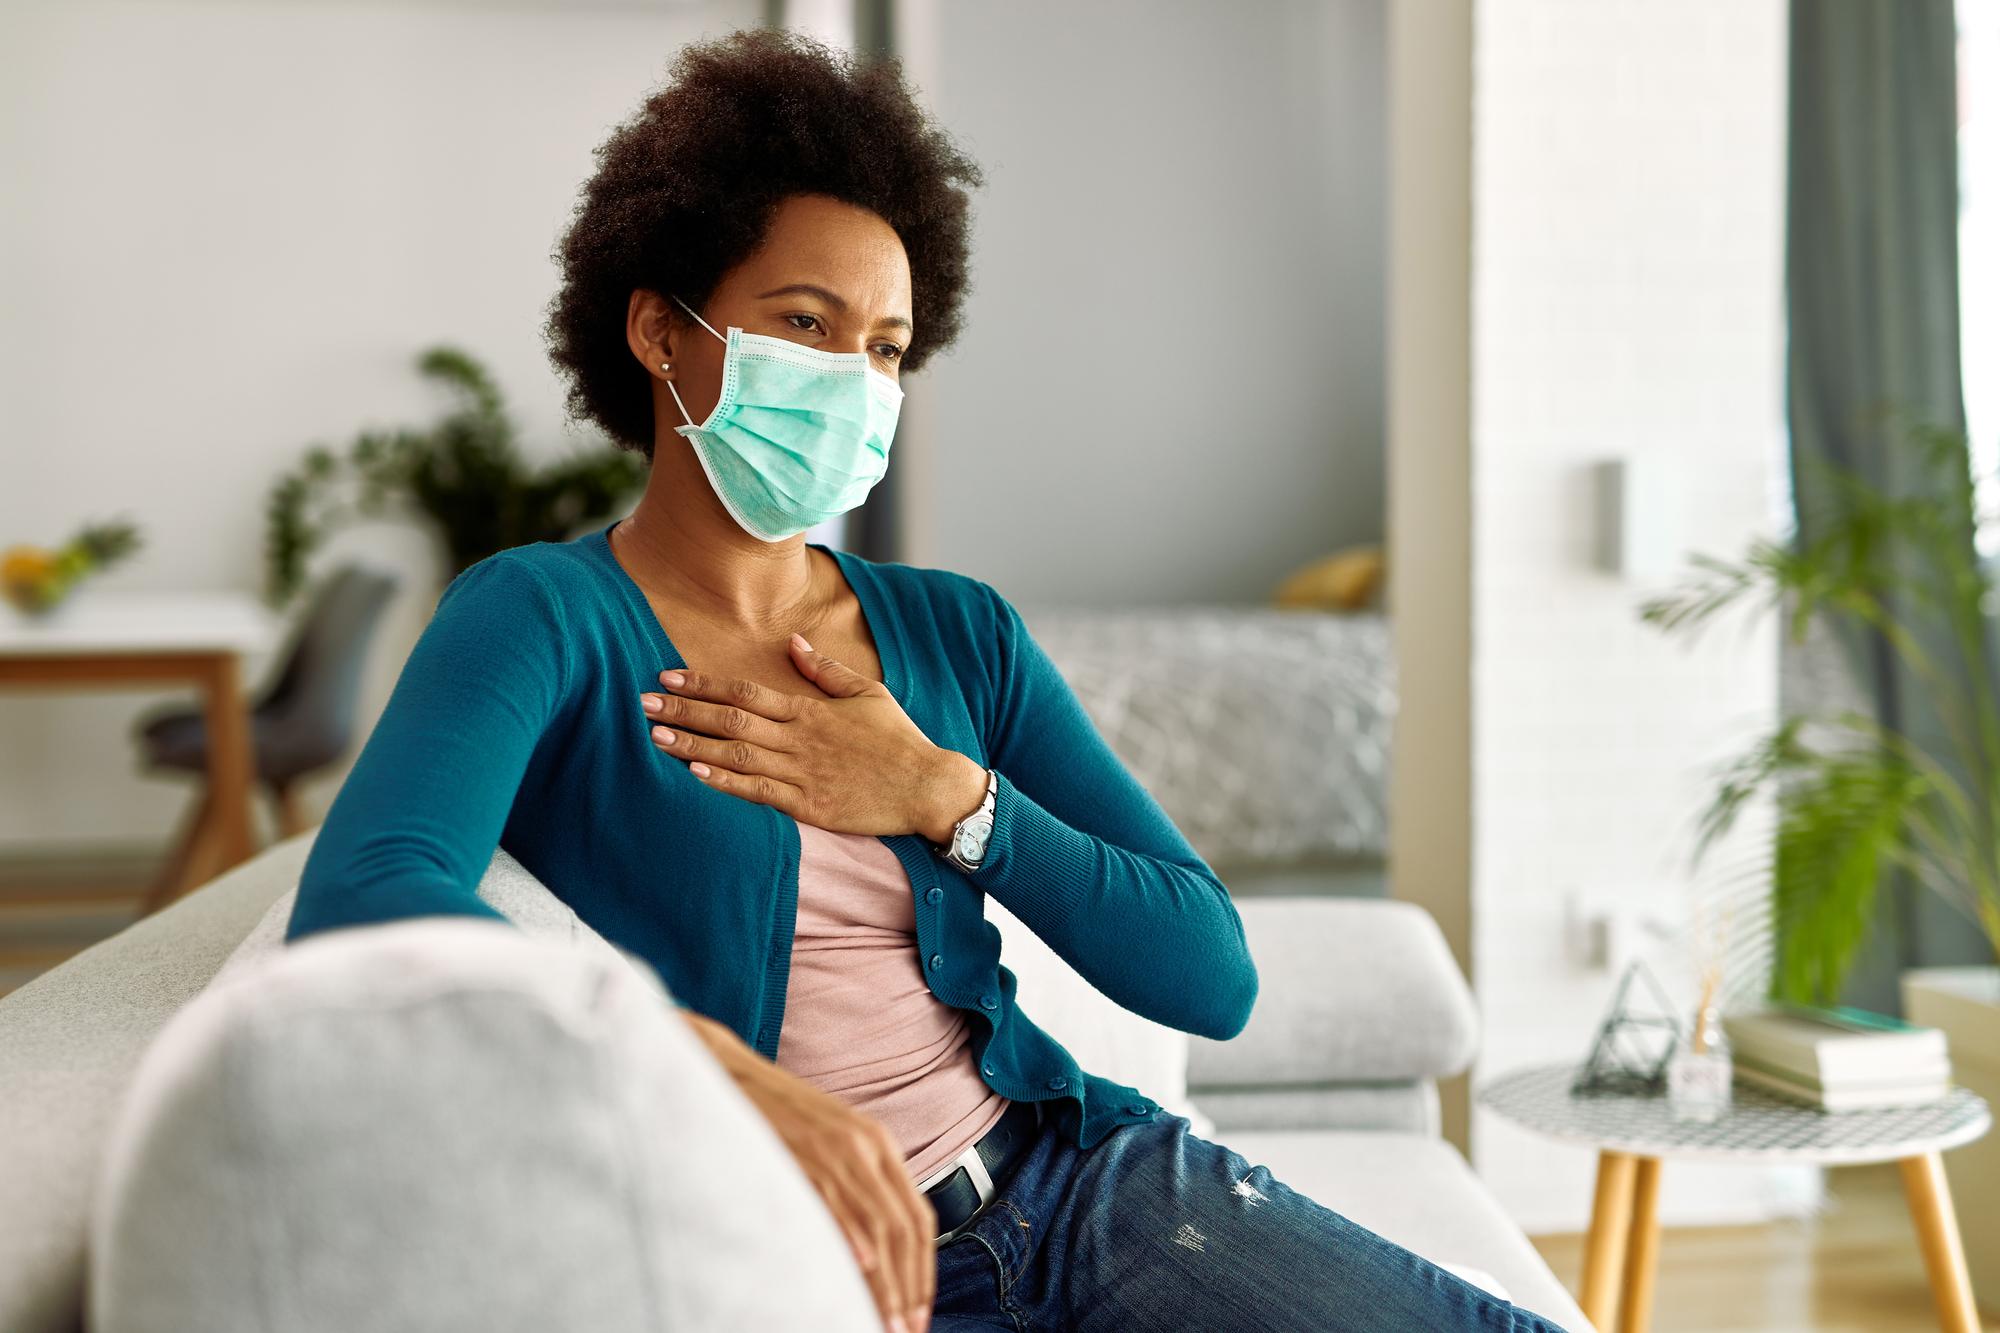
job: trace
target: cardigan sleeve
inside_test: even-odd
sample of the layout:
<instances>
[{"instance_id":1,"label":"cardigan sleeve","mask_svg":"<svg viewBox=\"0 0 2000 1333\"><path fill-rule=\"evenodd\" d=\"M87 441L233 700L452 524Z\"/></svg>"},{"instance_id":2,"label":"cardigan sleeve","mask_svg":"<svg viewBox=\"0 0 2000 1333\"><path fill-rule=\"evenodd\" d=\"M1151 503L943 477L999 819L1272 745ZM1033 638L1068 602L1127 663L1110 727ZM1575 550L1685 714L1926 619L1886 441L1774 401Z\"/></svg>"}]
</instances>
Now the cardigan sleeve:
<instances>
[{"instance_id":1,"label":"cardigan sleeve","mask_svg":"<svg viewBox=\"0 0 2000 1333\"><path fill-rule=\"evenodd\" d=\"M983 583L995 604L997 692L988 750L997 778L994 831L984 859L969 881L998 900L1107 997L1137 1014L1184 1031L1223 1041L1243 1030L1259 986L1241 920L1223 884L1103 738L1070 687L1007 598Z\"/></svg>"},{"instance_id":2,"label":"cardigan sleeve","mask_svg":"<svg viewBox=\"0 0 2000 1333\"><path fill-rule=\"evenodd\" d=\"M503 551L465 568L450 582L400 674L389 700L319 829L301 875L286 941L322 930L422 915L449 914L508 919L477 895L534 749L567 690L567 637L560 604L534 567Z\"/></svg>"}]
</instances>

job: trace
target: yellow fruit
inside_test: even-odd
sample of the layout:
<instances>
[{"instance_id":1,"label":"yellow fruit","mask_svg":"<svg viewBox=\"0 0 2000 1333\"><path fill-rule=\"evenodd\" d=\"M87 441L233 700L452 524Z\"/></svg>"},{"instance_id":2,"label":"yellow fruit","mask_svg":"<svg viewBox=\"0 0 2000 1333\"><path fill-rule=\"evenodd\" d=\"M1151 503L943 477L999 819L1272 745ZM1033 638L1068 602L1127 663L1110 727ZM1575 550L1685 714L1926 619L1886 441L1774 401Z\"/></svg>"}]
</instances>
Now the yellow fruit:
<instances>
[{"instance_id":1,"label":"yellow fruit","mask_svg":"<svg viewBox=\"0 0 2000 1333\"><path fill-rule=\"evenodd\" d=\"M61 599L75 577L61 556L41 548L17 546L0 555L0 592L10 602L25 611L34 612L48 609Z\"/></svg>"},{"instance_id":2,"label":"yellow fruit","mask_svg":"<svg viewBox=\"0 0 2000 1333\"><path fill-rule=\"evenodd\" d=\"M57 566L57 554L42 548L27 546L15 546L0 556L0 581L10 586L29 586L41 583L53 574Z\"/></svg>"}]
</instances>

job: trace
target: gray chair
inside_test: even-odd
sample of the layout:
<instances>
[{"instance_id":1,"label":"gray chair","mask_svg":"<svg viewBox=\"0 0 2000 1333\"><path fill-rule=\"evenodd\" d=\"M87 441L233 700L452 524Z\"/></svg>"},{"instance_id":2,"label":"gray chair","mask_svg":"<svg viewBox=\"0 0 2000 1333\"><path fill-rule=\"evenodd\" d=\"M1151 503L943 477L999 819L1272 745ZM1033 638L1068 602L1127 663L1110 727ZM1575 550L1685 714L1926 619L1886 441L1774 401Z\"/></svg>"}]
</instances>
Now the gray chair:
<instances>
[{"instance_id":1,"label":"gray chair","mask_svg":"<svg viewBox=\"0 0 2000 1333\"><path fill-rule=\"evenodd\" d=\"M271 791L281 838L305 830L305 817L295 798L297 780L340 759L353 743L357 701L367 649L398 582L393 576L346 564L320 581L283 657L282 666L253 703L250 718L254 776ZM207 772L206 720L198 707L175 705L143 715L135 726L144 771ZM212 797L205 787L146 899L142 913L150 913L213 875L206 861L212 830Z\"/></svg>"}]
</instances>

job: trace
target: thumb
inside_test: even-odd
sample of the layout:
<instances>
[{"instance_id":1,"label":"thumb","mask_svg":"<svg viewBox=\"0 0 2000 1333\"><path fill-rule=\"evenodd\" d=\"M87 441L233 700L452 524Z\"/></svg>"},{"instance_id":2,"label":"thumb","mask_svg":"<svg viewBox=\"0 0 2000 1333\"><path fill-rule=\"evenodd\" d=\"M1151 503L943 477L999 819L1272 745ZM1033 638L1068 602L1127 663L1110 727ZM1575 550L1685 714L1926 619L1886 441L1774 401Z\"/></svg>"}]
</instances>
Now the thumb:
<instances>
[{"instance_id":1,"label":"thumb","mask_svg":"<svg viewBox=\"0 0 2000 1333\"><path fill-rule=\"evenodd\" d=\"M831 697L847 697L867 692L871 682L859 672L815 649L802 636L795 633L791 637L790 642L799 670Z\"/></svg>"}]
</instances>

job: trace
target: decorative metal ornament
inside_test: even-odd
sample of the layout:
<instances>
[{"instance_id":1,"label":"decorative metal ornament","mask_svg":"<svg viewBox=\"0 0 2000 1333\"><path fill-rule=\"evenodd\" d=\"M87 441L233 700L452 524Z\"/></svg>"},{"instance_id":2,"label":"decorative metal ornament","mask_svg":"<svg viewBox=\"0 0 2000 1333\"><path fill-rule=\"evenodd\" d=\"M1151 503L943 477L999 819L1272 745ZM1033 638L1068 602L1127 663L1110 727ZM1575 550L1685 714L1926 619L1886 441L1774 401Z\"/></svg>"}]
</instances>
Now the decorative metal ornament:
<instances>
[{"instance_id":1,"label":"decorative metal ornament","mask_svg":"<svg viewBox=\"0 0 2000 1333\"><path fill-rule=\"evenodd\" d=\"M1572 1095L1656 1095L1666 1091L1666 1066L1681 1037L1681 1025L1673 1015L1676 1009L1655 977L1640 961L1631 963L1620 981L1610 1007L1597 1032L1588 1057L1569 1085ZM1642 977L1658 1009L1655 1013L1639 1012L1630 993L1635 976Z\"/></svg>"}]
</instances>

